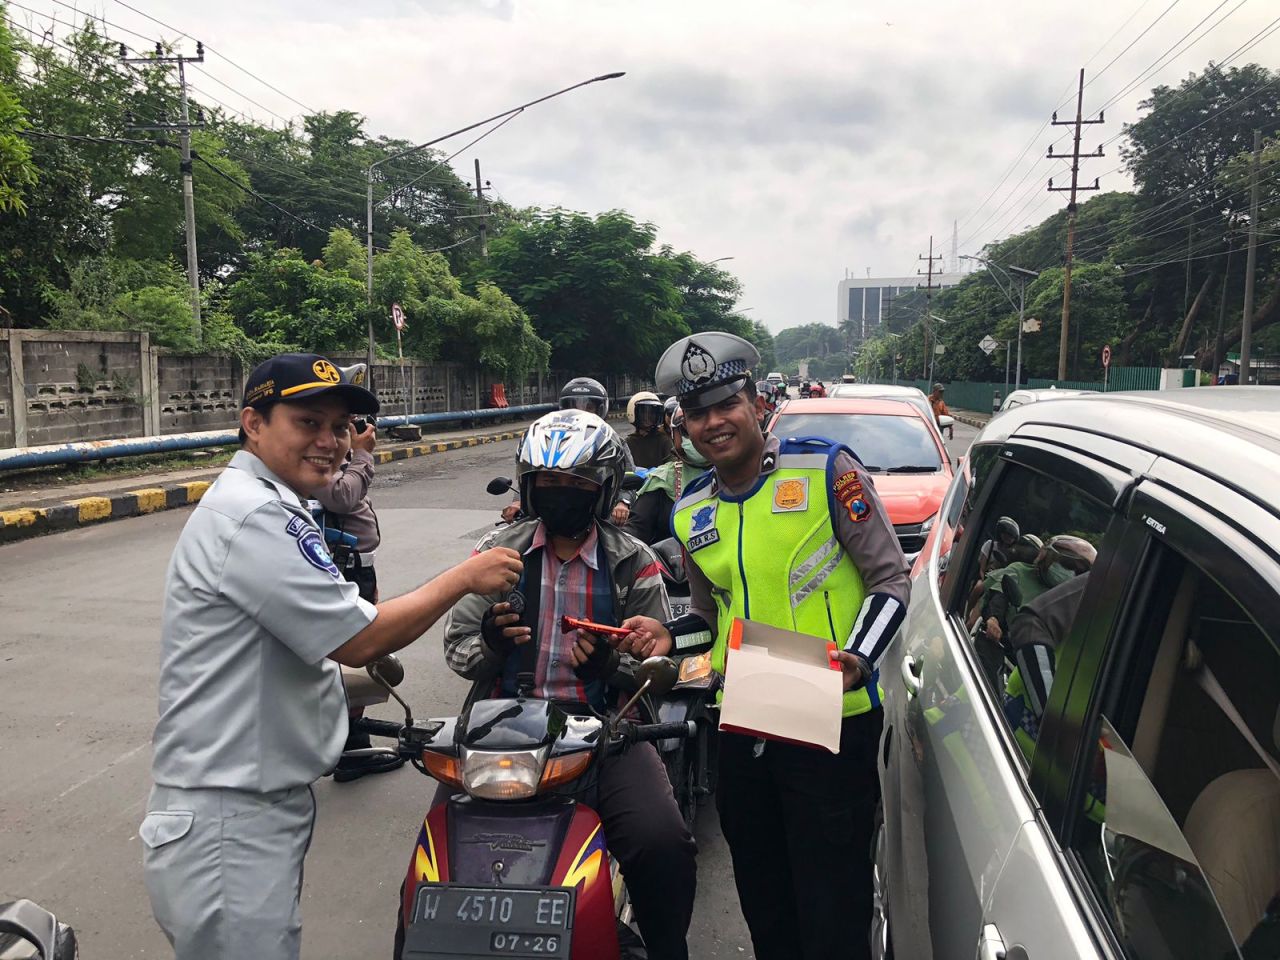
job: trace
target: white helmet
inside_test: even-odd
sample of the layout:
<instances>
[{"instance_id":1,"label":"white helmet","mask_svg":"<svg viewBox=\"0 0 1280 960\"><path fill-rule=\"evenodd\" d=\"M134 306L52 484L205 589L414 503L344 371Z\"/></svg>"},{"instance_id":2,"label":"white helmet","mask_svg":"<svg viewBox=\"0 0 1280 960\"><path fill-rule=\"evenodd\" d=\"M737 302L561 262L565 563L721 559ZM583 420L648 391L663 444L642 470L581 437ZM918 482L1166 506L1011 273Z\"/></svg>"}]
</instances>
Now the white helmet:
<instances>
[{"instance_id":1,"label":"white helmet","mask_svg":"<svg viewBox=\"0 0 1280 960\"><path fill-rule=\"evenodd\" d=\"M584 410L566 409L549 413L530 425L520 444L517 456L517 475L521 501L532 515L537 516L535 497L531 495L535 475L539 472L554 471L582 477L600 485L601 489L594 510L598 518L607 519L620 493L626 470L625 446L614 430L599 417Z\"/></svg>"},{"instance_id":2,"label":"white helmet","mask_svg":"<svg viewBox=\"0 0 1280 960\"><path fill-rule=\"evenodd\" d=\"M628 421L634 425L637 421L637 407L650 406L648 421L651 424L657 424L663 420L663 403L657 394L647 391L642 391L634 394L629 400L626 414Z\"/></svg>"}]
</instances>

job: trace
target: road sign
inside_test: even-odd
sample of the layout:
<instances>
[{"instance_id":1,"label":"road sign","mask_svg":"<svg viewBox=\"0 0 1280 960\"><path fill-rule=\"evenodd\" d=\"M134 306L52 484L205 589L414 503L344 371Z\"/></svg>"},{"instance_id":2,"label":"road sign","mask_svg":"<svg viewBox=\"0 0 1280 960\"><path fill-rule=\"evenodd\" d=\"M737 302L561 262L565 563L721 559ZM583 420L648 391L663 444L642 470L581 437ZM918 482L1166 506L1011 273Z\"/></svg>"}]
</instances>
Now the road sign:
<instances>
[{"instance_id":1,"label":"road sign","mask_svg":"<svg viewBox=\"0 0 1280 960\"><path fill-rule=\"evenodd\" d=\"M1038 318L1028 318L1024 321L1023 328L1023 333L1036 333L1041 332L1042 326L1042 321Z\"/></svg>"},{"instance_id":2,"label":"road sign","mask_svg":"<svg viewBox=\"0 0 1280 960\"><path fill-rule=\"evenodd\" d=\"M395 328L398 332L403 330L406 324L404 313L399 303L392 303L392 317Z\"/></svg>"},{"instance_id":3,"label":"road sign","mask_svg":"<svg viewBox=\"0 0 1280 960\"><path fill-rule=\"evenodd\" d=\"M1104 345L1102 352L1102 361L1104 368L1109 368L1112 355L1111 347L1108 345Z\"/></svg>"},{"instance_id":4,"label":"road sign","mask_svg":"<svg viewBox=\"0 0 1280 960\"><path fill-rule=\"evenodd\" d=\"M980 341L979 346L988 356L1001 344L989 335L987 335Z\"/></svg>"},{"instance_id":5,"label":"road sign","mask_svg":"<svg viewBox=\"0 0 1280 960\"><path fill-rule=\"evenodd\" d=\"M935 355L940 356L944 354L946 349L945 344L939 344L941 343L935 345L934 350Z\"/></svg>"}]
</instances>

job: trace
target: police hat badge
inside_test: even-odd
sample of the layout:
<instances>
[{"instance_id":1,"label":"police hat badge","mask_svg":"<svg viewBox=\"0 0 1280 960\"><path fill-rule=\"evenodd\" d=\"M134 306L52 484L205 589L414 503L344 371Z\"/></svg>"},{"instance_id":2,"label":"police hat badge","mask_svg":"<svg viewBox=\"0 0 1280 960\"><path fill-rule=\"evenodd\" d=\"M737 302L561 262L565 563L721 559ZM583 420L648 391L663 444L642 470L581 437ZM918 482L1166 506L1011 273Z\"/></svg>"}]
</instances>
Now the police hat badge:
<instances>
[{"instance_id":1,"label":"police hat badge","mask_svg":"<svg viewBox=\"0 0 1280 960\"><path fill-rule=\"evenodd\" d=\"M713 376L716 370L716 363L714 357L694 341L690 340L685 350L681 365L681 372L684 379L695 386L703 384Z\"/></svg>"}]
</instances>

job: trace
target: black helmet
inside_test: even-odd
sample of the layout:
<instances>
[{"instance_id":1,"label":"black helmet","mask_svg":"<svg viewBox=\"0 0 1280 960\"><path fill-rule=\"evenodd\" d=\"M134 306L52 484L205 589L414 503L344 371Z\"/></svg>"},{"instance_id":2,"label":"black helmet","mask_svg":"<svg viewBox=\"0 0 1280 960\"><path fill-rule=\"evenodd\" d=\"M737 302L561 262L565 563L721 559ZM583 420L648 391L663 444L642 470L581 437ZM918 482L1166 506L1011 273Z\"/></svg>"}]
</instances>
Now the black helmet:
<instances>
[{"instance_id":1,"label":"black helmet","mask_svg":"<svg viewBox=\"0 0 1280 960\"><path fill-rule=\"evenodd\" d=\"M565 409L581 409L595 414L603 419L608 416L609 400L608 394L601 382L589 377L577 377L567 382L562 389L560 397L560 408Z\"/></svg>"}]
</instances>

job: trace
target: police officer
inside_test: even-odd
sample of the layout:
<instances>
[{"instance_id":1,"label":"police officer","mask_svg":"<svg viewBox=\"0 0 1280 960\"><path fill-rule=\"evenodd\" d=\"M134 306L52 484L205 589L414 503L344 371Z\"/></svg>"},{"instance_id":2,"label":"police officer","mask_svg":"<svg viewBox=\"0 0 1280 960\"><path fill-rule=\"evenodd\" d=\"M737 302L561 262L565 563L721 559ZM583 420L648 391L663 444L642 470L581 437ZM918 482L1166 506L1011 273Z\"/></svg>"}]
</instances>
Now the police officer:
<instances>
[{"instance_id":1,"label":"police officer","mask_svg":"<svg viewBox=\"0 0 1280 960\"><path fill-rule=\"evenodd\" d=\"M758 960L814 960L868 956L872 897L870 849L879 788L875 755L883 724L877 666L904 613L909 591L908 566L872 481L846 447L821 439L792 440L763 435L757 423L763 404L750 373L760 356L749 342L724 332L687 336L664 352L656 371L657 388L679 396L686 432L713 469L690 483L674 510L672 526L684 544L692 594L690 615L666 625L638 618L624 622L634 633L620 642L641 651L671 636L680 651L696 649L700 638L711 644L713 667L724 673L729 627L738 617L835 641L846 688L839 753L721 733L717 806L734 865L735 881Z\"/></svg>"},{"instance_id":2,"label":"police officer","mask_svg":"<svg viewBox=\"0 0 1280 960\"><path fill-rule=\"evenodd\" d=\"M359 598L357 586L344 580L327 552L319 529L299 500L332 474L352 413L376 413L377 398L361 387L345 382L329 359L309 354L285 354L264 362L249 375L240 419L242 448L195 508L178 541L167 573L161 643L159 718L154 737L153 787L139 835L144 847L144 876L155 916L180 960L293 960L299 956L302 865L316 815L311 783L336 765L347 731L346 703L339 665L360 666L413 642L467 592L494 593L516 584L522 564L514 550L496 550L477 555L406 595L375 605Z\"/></svg>"}]
</instances>

